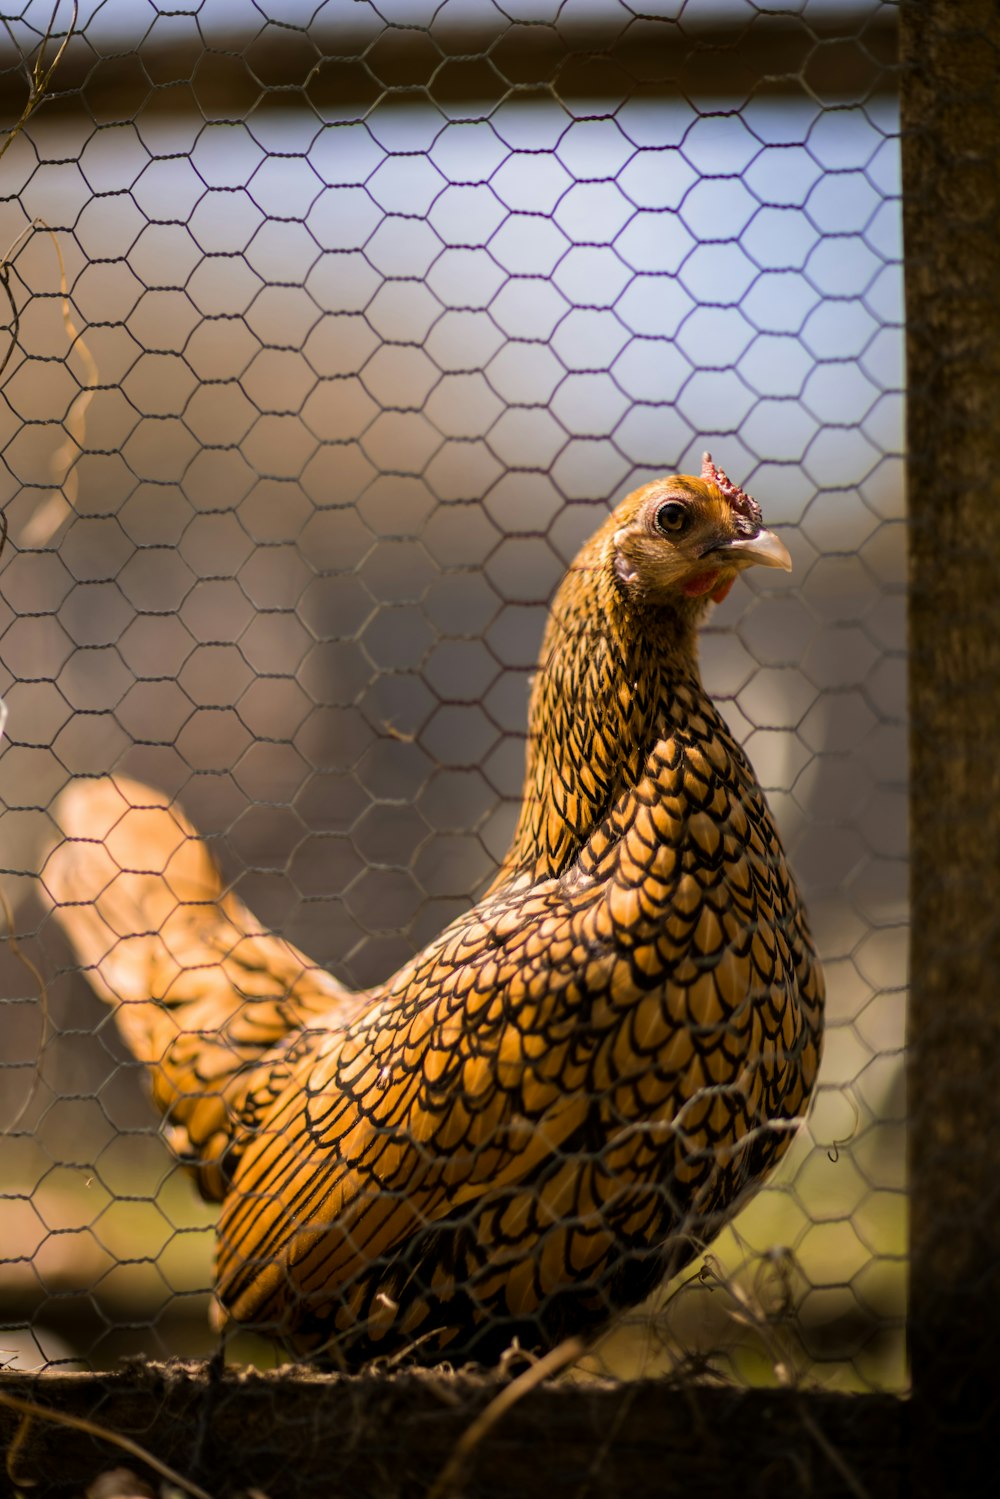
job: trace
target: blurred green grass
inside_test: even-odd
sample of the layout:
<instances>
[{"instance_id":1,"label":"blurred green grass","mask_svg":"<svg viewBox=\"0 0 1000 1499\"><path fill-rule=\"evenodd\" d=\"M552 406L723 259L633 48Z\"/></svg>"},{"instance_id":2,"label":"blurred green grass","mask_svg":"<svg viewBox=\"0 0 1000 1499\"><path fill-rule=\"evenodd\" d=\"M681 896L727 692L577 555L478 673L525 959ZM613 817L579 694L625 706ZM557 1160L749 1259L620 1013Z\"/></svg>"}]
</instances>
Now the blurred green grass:
<instances>
[{"instance_id":1,"label":"blurred green grass","mask_svg":"<svg viewBox=\"0 0 1000 1499\"><path fill-rule=\"evenodd\" d=\"M815 1144L803 1130L776 1174L698 1260L635 1312L614 1323L577 1373L625 1378L677 1374L753 1386L795 1384L847 1391L900 1391L906 1388L905 1345L907 1199L902 1187L870 1187L845 1146L835 1154ZM0 1359L25 1368L53 1359L81 1367L108 1367L124 1355L207 1357L218 1344L208 1325L216 1208L201 1201L186 1171L172 1162L162 1142L151 1131L111 1139L93 1166L52 1166L33 1142L8 1140L0 1146L4 1232L0 1258L0 1316L10 1332L0 1331ZM241 1334L226 1347L229 1360L269 1368L281 1357L265 1340ZM882 1153L895 1145L885 1129Z\"/></svg>"}]
</instances>

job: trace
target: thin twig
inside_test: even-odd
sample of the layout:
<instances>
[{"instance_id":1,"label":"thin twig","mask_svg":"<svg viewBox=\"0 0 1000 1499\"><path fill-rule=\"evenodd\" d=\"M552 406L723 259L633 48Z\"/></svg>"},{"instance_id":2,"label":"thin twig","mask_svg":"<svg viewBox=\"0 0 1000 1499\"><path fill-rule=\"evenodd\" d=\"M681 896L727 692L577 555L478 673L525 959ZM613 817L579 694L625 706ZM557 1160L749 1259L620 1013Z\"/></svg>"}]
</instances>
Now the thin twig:
<instances>
[{"instance_id":1,"label":"thin twig","mask_svg":"<svg viewBox=\"0 0 1000 1499\"><path fill-rule=\"evenodd\" d=\"M68 514L72 512L78 486L77 463L86 437L87 411L99 380L99 369L86 341L72 320L65 264L57 236L45 220L35 219L31 228L45 230L51 238L59 266L61 309L69 349L77 351L85 367L84 383L71 404L64 421L66 436L52 458L52 469L61 487L35 512L25 527L20 540L20 546L34 547L43 546L50 542Z\"/></svg>"},{"instance_id":2,"label":"thin twig","mask_svg":"<svg viewBox=\"0 0 1000 1499\"><path fill-rule=\"evenodd\" d=\"M61 0L55 0L49 22L38 49L33 67L29 68L26 59L22 58L28 85L28 96L19 118L0 142L0 159L23 130L33 113L47 95L53 78L77 25L79 8L77 0L73 0L70 22L53 60L46 69L45 54L49 43L52 39ZM0 364L0 377L5 370L17 345L20 326L20 314L9 283L9 259L23 240L33 231L35 225L29 225L25 233L18 237L0 264L0 283L11 308L10 337L8 346ZM7 16L0 16L1 21L16 50L18 45ZM2 536L6 538L6 525Z\"/></svg>"},{"instance_id":3,"label":"thin twig","mask_svg":"<svg viewBox=\"0 0 1000 1499\"><path fill-rule=\"evenodd\" d=\"M29 70L25 60L25 67L28 83L28 96L19 118L0 144L0 158L22 130L38 106L47 95L53 76L61 61L67 46L76 28L78 17L78 0L74 0L70 24L50 65L46 69L44 60L46 49L54 34L55 24L61 0L55 0L53 11L39 47L33 67ZM7 17L0 18L16 49L18 44Z\"/></svg>"},{"instance_id":4,"label":"thin twig","mask_svg":"<svg viewBox=\"0 0 1000 1499\"><path fill-rule=\"evenodd\" d=\"M47 984L40 970L21 948L15 933L13 913L5 892L0 888L0 902L7 927L7 941L10 952L32 976L37 987L42 1016L42 1032L39 1045L39 1060L43 1054L51 1036L51 1026ZM9 1124L4 1127L3 1133L12 1133L20 1123L35 1097L40 1079L40 1064L35 1070L27 1096Z\"/></svg>"},{"instance_id":5,"label":"thin twig","mask_svg":"<svg viewBox=\"0 0 1000 1499\"><path fill-rule=\"evenodd\" d=\"M600 1444L595 1450L579 1488L574 1493L571 1499L585 1499L600 1471L606 1459L618 1440L621 1429L634 1404L638 1386L634 1383L624 1386L625 1391L615 1414L614 1419Z\"/></svg>"},{"instance_id":6,"label":"thin twig","mask_svg":"<svg viewBox=\"0 0 1000 1499\"><path fill-rule=\"evenodd\" d=\"M548 1378L562 1371L581 1357L589 1345L582 1337L570 1337L561 1342L501 1390L468 1426L457 1442L448 1460L429 1489L426 1499L446 1499L455 1489L474 1450L505 1414L525 1396Z\"/></svg>"},{"instance_id":7,"label":"thin twig","mask_svg":"<svg viewBox=\"0 0 1000 1499\"><path fill-rule=\"evenodd\" d=\"M72 512L78 485L77 463L86 437L87 411L99 381L99 368L83 335L75 325L71 312L65 264L59 240L49 224L37 217L23 229L0 260L0 281L13 311L9 346L0 365L1 376L17 344L20 327L20 313L9 284L10 262L22 245L36 232L43 229L51 239L59 267L61 311L69 349L78 353L84 365L84 382L71 403L64 421L66 436L50 461L60 487L36 511L26 525L20 540L21 547L40 547L50 542L68 514ZM0 548L6 536L6 522L4 522Z\"/></svg>"},{"instance_id":8,"label":"thin twig","mask_svg":"<svg viewBox=\"0 0 1000 1499\"><path fill-rule=\"evenodd\" d=\"M10 360L17 345L20 329L20 314L10 286L10 266L6 257L0 263L0 284L7 298L11 312L11 317L8 327L10 337L7 349L0 364L0 376L2 376ZM6 540L6 526L4 526L3 542ZM0 550L2 550L2 542L0 542Z\"/></svg>"},{"instance_id":9,"label":"thin twig","mask_svg":"<svg viewBox=\"0 0 1000 1499\"><path fill-rule=\"evenodd\" d=\"M870 1491L865 1487L846 1461L818 1426L807 1408L808 1400L799 1400L797 1404L797 1411L804 1427L846 1486L847 1491L857 1499L873 1499Z\"/></svg>"},{"instance_id":10,"label":"thin twig","mask_svg":"<svg viewBox=\"0 0 1000 1499\"><path fill-rule=\"evenodd\" d=\"M16 1472L17 1460L22 1449L25 1445L31 1426L32 1417L28 1414L23 1414L14 1436L6 1449L5 1458L5 1466L8 1477L16 1489L23 1487L36 1487L36 1481L32 1479L18 1479Z\"/></svg>"},{"instance_id":11,"label":"thin twig","mask_svg":"<svg viewBox=\"0 0 1000 1499\"><path fill-rule=\"evenodd\" d=\"M196 1499L213 1499L210 1494L162 1462L146 1449L130 1439L86 1418L74 1416L1 1392L0 1403L29 1419L36 1418L71 1427L115 1446L135 1457L162 1477ZM23 1424L13 1445L15 1449L23 1445L25 1428ZM25 1479L17 1480L10 1474L12 1481L25 1485Z\"/></svg>"},{"instance_id":12,"label":"thin twig","mask_svg":"<svg viewBox=\"0 0 1000 1499\"><path fill-rule=\"evenodd\" d=\"M842 1138L835 1138L827 1148L827 1157L834 1165L839 1161L840 1149L850 1144L860 1130L861 1116L859 1106L849 1091L838 1090L840 1097L847 1102L853 1112L854 1118L851 1130Z\"/></svg>"}]
</instances>

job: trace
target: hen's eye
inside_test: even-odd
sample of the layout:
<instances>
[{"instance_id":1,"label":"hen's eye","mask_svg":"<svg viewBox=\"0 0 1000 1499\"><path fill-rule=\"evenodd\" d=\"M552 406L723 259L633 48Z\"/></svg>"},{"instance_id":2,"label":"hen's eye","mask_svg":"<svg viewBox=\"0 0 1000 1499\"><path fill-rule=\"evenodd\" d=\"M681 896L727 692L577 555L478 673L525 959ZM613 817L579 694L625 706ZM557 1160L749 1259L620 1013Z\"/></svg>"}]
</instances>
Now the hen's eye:
<instances>
[{"instance_id":1,"label":"hen's eye","mask_svg":"<svg viewBox=\"0 0 1000 1499\"><path fill-rule=\"evenodd\" d=\"M687 508L681 502L669 501L659 507L655 515L655 524L661 532L671 535L676 535L684 529L688 520Z\"/></svg>"}]
</instances>

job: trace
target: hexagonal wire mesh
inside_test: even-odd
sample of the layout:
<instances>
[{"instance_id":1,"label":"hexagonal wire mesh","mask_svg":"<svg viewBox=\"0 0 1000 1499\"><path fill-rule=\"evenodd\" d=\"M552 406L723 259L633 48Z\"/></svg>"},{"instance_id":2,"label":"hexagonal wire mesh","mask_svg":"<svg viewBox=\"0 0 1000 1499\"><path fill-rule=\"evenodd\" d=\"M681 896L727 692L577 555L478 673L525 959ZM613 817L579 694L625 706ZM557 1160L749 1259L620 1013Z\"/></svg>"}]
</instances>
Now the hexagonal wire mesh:
<instances>
[{"instance_id":1,"label":"hexagonal wire mesh","mask_svg":"<svg viewBox=\"0 0 1000 1499\"><path fill-rule=\"evenodd\" d=\"M661 472L696 469L705 446L756 495L793 552L794 576L750 576L712 616L701 645L706 684L757 768L806 896L831 988L826 1049L814 1111L776 1176L711 1250L715 1276L658 1295L604 1340L593 1360L618 1374L663 1371L691 1352L737 1380L813 1379L844 1388L898 1388L903 1382L904 1223L901 1066L905 909L899 167L891 4L669 3L634 9L620 0L276 5L220 0L207 6L84 5L49 98L3 155L0 230L17 321L3 388L3 490L11 537L3 567L0 636L8 736L0 759L5 887L18 938L1 951L4 1241L0 1249L0 1360L19 1367L208 1352L213 1213L161 1141L141 1076L33 889L54 798L70 777L122 770L177 795L253 911L354 987L380 982L484 888L511 836L522 783L527 689L550 596L563 569L614 499ZM2 97L10 121L24 102L24 68L50 13L32 2L9 24ZM42 1022L35 964L47 978L48 1028Z\"/></svg>"}]
</instances>

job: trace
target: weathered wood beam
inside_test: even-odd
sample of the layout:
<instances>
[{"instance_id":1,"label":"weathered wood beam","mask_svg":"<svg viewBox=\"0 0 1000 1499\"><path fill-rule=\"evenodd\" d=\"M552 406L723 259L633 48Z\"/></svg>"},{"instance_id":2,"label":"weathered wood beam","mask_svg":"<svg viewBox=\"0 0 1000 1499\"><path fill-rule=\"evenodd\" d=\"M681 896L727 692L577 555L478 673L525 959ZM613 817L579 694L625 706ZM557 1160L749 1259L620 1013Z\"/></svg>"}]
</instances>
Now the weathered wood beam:
<instances>
[{"instance_id":1,"label":"weathered wood beam","mask_svg":"<svg viewBox=\"0 0 1000 1499\"><path fill-rule=\"evenodd\" d=\"M1000 1015L1000 266L1000 7L995 0L908 0L902 11L904 241L908 330L912 816L912 990L910 1032L912 1255L910 1338L915 1417L913 1495L985 1494L997 1472L996 1431L1000 1413Z\"/></svg>"},{"instance_id":2,"label":"weathered wood beam","mask_svg":"<svg viewBox=\"0 0 1000 1499\"><path fill-rule=\"evenodd\" d=\"M686 96L732 108L759 94L810 97L821 103L855 102L895 90L896 18L893 5L862 5L805 16L739 7L729 14L685 6L678 19L643 17L616 5L581 18L561 17L558 24L494 22L372 29L346 23L324 27L321 15L309 30L275 26L203 36L193 24L156 28L136 44L103 42L98 52L84 34L70 41L44 109L46 115L86 109L99 124L162 112L199 112L209 119L243 118L257 109L312 107L321 119L361 118L378 103L432 101L449 114L481 116L504 97L555 96L571 107L599 101L612 110L627 99ZM20 108L24 82L9 40L0 35L0 113L10 115Z\"/></svg>"},{"instance_id":3,"label":"weathered wood beam","mask_svg":"<svg viewBox=\"0 0 1000 1499\"><path fill-rule=\"evenodd\" d=\"M356 1377L308 1373L212 1372L208 1365L135 1365L113 1374L0 1375L0 1445L13 1443L22 1417L2 1403L4 1394L34 1400L128 1437L216 1497L254 1488L275 1499L322 1495L324 1499L415 1499L426 1494L470 1424L502 1387L496 1379L438 1372ZM629 1384L542 1385L504 1415L473 1450L461 1482L450 1492L485 1499L551 1499L554 1494L586 1499L619 1499L622 1494L725 1496L770 1492L830 1499L863 1492L886 1499L902 1496L900 1463L907 1406L893 1396L853 1397L790 1391L737 1391L694 1386L680 1390L655 1380ZM129 1454L80 1430L34 1418L9 1458L11 1481L54 1499L79 1495L100 1471L125 1465L155 1485L155 1475Z\"/></svg>"}]
</instances>

